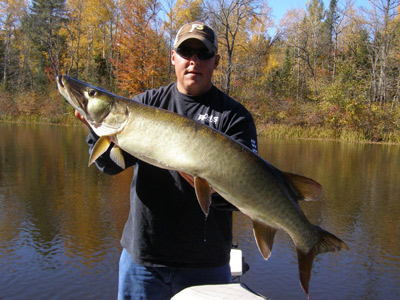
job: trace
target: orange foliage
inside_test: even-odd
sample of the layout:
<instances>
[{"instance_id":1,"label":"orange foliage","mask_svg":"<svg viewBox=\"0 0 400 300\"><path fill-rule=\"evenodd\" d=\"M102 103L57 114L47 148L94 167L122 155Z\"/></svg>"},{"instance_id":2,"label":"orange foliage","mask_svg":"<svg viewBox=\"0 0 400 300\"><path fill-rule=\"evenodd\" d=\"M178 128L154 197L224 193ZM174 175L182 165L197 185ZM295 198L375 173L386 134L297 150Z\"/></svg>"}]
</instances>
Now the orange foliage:
<instances>
[{"instance_id":1,"label":"orange foliage","mask_svg":"<svg viewBox=\"0 0 400 300\"><path fill-rule=\"evenodd\" d=\"M116 49L119 53L118 59L114 59L113 63L116 68L117 82L120 89L130 94L131 96L153 87L160 86L167 74L168 62L169 56L162 35L153 30L150 23L155 14L150 5L146 0L125 1L124 9L122 10L123 18L119 26L120 34L116 44Z\"/></svg>"}]
</instances>

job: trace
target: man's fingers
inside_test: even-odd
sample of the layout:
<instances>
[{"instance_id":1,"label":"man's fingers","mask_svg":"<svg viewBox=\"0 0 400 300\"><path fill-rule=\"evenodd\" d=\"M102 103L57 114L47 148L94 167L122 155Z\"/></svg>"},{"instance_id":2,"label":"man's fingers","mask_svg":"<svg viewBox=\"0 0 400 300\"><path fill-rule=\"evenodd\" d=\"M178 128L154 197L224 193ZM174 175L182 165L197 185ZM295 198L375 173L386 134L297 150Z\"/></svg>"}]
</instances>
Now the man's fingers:
<instances>
[{"instance_id":1,"label":"man's fingers","mask_svg":"<svg viewBox=\"0 0 400 300\"><path fill-rule=\"evenodd\" d=\"M74 116L83 123L87 126L90 127L89 123L86 120L76 109L74 112Z\"/></svg>"}]
</instances>

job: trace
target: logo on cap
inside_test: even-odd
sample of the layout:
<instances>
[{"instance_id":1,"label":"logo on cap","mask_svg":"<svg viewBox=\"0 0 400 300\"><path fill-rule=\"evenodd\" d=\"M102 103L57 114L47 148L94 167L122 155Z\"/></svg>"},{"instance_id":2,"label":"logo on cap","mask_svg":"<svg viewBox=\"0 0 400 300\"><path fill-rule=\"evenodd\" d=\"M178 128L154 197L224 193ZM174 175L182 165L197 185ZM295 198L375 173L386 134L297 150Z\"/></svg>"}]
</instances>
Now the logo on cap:
<instances>
[{"instance_id":1,"label":"logo on cap","mask_svg":"<svg viewBox=\"0 0 400 300\"><path fill-rule=\"evenodd\" d=\"M204 30L204 26L200 24L192 24L191 30L188 32L192 32L196 29L200 31L203 31Z\"/></svg>"},{"instance_id":2,"label":"logo on cap","mask_svg":"<svg viewBox=\"0 0 400 300\"><path fill-rule=\"evenodd\" d=\"M174 48L177 48L180 44L186 40L193 38L202 41L205 45L210 51L218 51L217 37L213 29L201 22L197 21L195 22L189 23L182 26L179 30L176 36L174 43Z\"/></svg>"}]
</instances>

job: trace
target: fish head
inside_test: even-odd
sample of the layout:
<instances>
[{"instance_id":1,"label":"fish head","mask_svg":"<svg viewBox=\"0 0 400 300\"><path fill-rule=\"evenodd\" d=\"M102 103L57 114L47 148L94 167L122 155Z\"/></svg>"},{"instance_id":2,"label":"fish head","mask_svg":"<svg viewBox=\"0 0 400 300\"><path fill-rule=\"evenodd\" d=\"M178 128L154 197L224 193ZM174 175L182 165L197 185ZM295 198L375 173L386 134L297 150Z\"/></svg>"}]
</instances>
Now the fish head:
<instances>
[{"instance_id":1,"label":"fish head","mask_svg":"<svg viewBox=\"0 0 400 300\"><path fill-rule=\"evenodd\" d=\"M83 116L98 136L113 135L121 131L125 126L129 113L126 103L127 99L114 94L100 87L93 86L87 83L71 77L63 75L57 76L57 85L59 91L69 103L75 109Z\"/></svg>"}]
</instances>

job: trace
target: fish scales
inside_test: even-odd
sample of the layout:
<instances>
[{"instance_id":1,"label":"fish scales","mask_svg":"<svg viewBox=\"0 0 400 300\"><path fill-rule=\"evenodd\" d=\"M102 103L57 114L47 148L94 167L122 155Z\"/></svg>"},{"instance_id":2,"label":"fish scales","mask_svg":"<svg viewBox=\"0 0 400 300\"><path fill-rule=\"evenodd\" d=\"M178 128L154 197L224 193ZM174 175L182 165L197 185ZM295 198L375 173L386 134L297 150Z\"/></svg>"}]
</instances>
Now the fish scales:
<instances>
[{"instance_id":1,"label":"fish scales","mask_svg":"<svg viewBox=\"0 0 400 300\"><path fill-rule=\"evenodd\" d=\"M230 202L255 219L260 222L286 229L301 244L311 244L306 251L315 243L300 242L303 234L296 234L300 231L312 230L311 236L315 231L305 219L297 217L299 213L299 209L297 205L291 202L276 201L281 197L287 197L285 191L279 186L279 182L272 176L267 163L248 149L210 128L196 123L193 127L193 121L182 117L178 119L176 114L160 110L154 115L154 108L131 102L127 104L131 111L140 112L129 121L126 126L130 130L123 130L116 135L117 141L121 148L140 159L154 164L154 157L158 158L158 166L163 168L183 171L193 176L205 178L215 190Z\"/></svg>"},{"instance_id":2,"label":"fish scales","mask_svg":"<svg viewBox=\"0 0 400 300\"><path fill-rule=\"evenodd\" d=\"M347 249L347 245L334 235L309 222L298 205L298 199L318 199L322 195L321 186L313 180L299 175L282 172L250 150L222 133L188 118L162 109L151 107L111 93L101 88L94 87L86 83L67 76L58 76L57 81L59 91L67 100L83 117L100 138L94 147L90 159L91 164L114 142L112 159L124 168L123 156L118 149L126 151L135 157L158 167L187 173L195 177L195 187L200 206L207 216L210 203L211 187L224 198L252 219L257 246L264 258L268 259L271 254L274 236L277 229L282 229L290 235L296 247L298 256L300 280L302 288L308 296L312 265L316 254Z\"/></svg>"}]
</instances>

